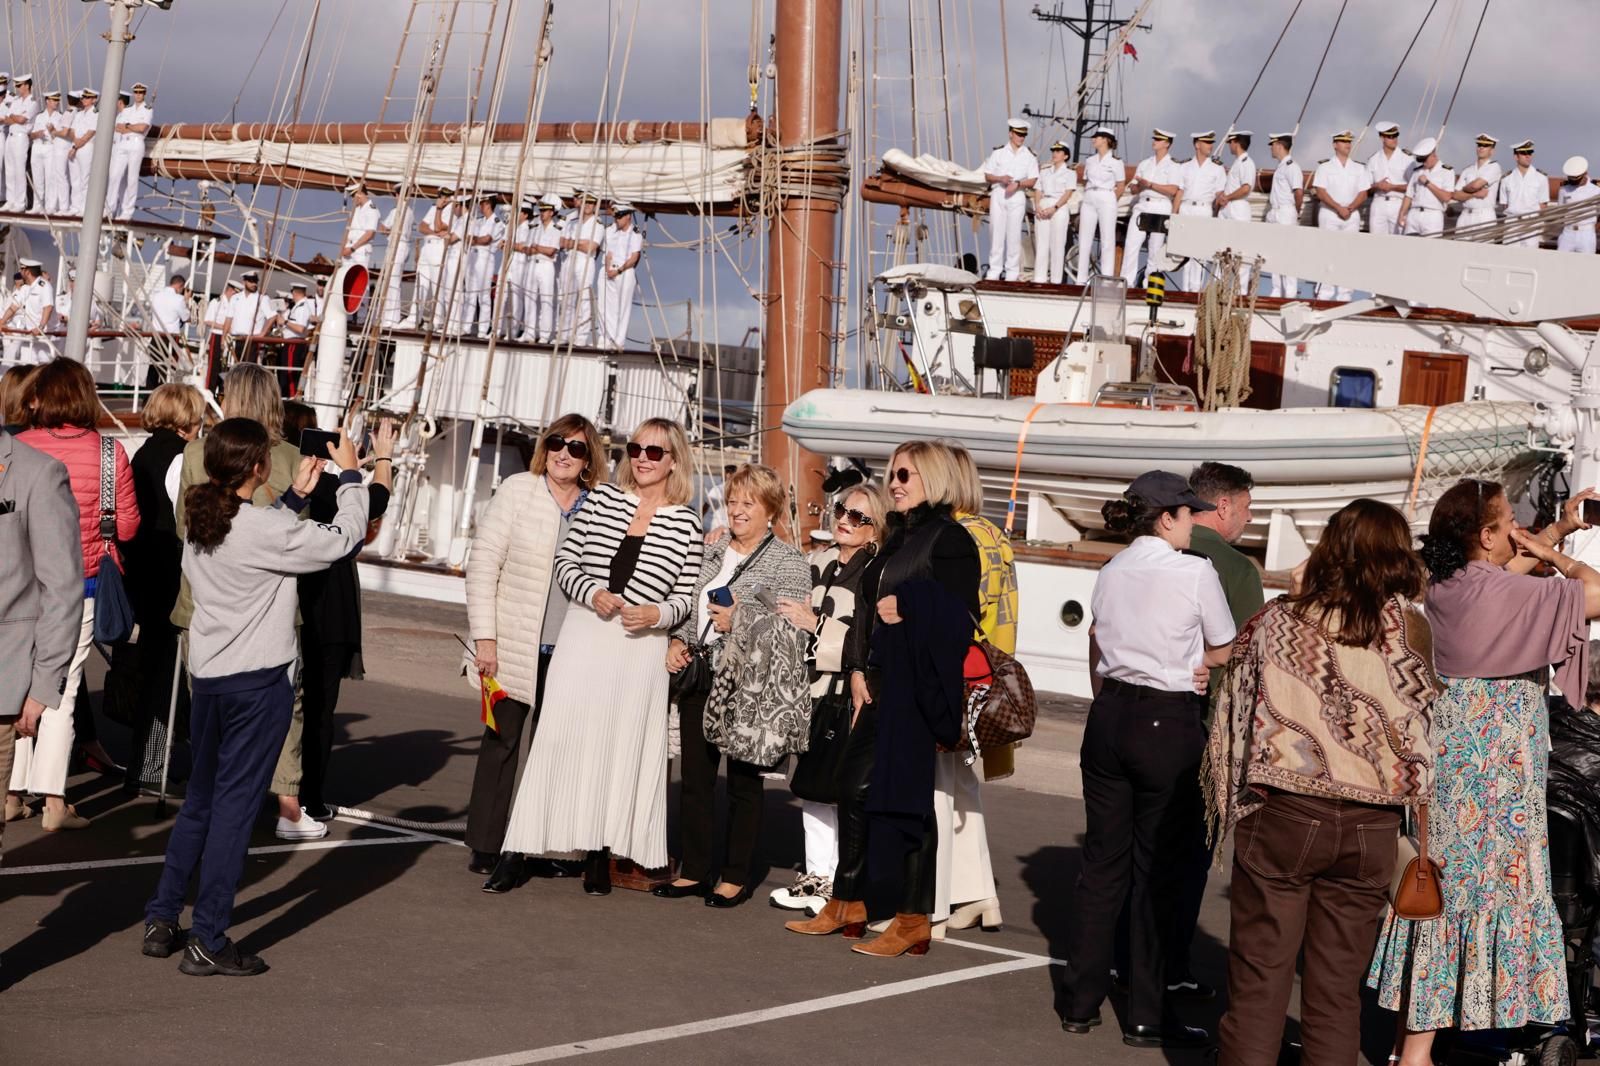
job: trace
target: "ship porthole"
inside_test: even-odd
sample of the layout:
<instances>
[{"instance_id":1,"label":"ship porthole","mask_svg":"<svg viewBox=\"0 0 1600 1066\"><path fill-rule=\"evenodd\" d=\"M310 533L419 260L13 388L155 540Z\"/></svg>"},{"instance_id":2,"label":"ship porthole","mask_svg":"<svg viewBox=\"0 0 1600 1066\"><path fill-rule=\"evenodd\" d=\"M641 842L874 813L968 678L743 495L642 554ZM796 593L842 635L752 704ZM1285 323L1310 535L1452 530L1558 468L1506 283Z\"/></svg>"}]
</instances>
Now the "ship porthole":
<instances>
[{"instance_id":1,"label":"ship porthole","mask_svg":"<svg viewBox=\"0 0 1600 1066\"><path fill-rule=\"evenodd\" d=\"M1076 629L1083 623L1085 616L1084 608L1080 601L1074 600L1067 600L1060 609L1060 620L1067 629Z\"/></svg>"}]
</instances>

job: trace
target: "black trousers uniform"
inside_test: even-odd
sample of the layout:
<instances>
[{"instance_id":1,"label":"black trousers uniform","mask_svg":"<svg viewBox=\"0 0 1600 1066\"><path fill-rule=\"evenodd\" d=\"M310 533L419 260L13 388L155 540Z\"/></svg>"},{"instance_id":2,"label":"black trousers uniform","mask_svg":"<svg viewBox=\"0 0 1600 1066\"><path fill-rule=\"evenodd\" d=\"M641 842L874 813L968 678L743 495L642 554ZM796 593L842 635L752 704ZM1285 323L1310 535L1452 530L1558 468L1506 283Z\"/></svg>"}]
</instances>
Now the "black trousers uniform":
<instances>
[{"instance_id":1,"label":"black trousers uniform","mask_svg":"<svg viewBox=\"0 0 1600 1066\"><path fill-rule=\"evenodd\" d=\"M552 655L541 651L538 658L535 703L531 709L528 704L508 697L497 704L494 715L498 730L484 729L470 796L465 841L470 850L491 854L500 854L504 842L511 809L518 783L518 765L523 728L536 729L546 673Z\"/></svg>"},{"instance_id":2,"label":"black trousers uniform","mask_svg":"<svg viewBox=\"0 0 1600 1066\"><path fill-rule=\"evenodd\" d=\"M1094 1017L1109 992L1118 918L1126 900L1129 911L1129 1025L1161 1025L1164 1019L1164 960L1169 957L1176 930L1173 918L1184 878L1171 876L1171 861L1192 849L1192 823L1201 800L1198 778L1205 737L1201 721L1204 698L1107 679L1091 707L1080 756L1088 831L1078 883L1070 955L1074 977L1068 1017Z\"/></svg>"}]
</instances>

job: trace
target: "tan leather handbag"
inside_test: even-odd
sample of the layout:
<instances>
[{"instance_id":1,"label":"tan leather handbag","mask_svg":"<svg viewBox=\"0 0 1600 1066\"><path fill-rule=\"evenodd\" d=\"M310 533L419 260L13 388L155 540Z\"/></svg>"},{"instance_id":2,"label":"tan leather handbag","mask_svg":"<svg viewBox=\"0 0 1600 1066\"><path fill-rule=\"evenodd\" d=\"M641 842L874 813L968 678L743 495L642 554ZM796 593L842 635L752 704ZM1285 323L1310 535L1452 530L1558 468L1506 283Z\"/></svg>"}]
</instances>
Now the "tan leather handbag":
<instances>
[{"instance_id":1,"label":"tan leather handbag","mask_svg":"<svg viewBox=\"0 0 1600 1066\"><path fill-rule=\"evenodd\" d=\"M1391 885L1390 898L1393 911L1398 917L1413 921L1427 921L1439 917L1443 909L1442 887L1440 883L1441 869L1428 855L1428 807L1424 805L1416 809L1415 818L1421 826L1416 838L1402 832L1397 849L1395 872Z\"/></svg>"}]
</instances>

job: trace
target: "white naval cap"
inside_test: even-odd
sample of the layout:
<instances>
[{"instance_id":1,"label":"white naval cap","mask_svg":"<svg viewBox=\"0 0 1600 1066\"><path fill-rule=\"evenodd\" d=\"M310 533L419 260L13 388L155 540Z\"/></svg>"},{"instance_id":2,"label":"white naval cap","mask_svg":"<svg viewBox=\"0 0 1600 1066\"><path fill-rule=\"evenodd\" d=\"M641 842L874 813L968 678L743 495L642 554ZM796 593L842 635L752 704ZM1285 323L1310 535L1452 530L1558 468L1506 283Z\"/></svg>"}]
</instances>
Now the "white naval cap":
<instances>
[{"instance_id":1,"label":"white naval cap","mask_svg":"<svg viewBox=\"0 0 1600 1066\"><path fill-rule=\"evenodd\" d=\"M242 289L242 283L238 280L230 278L225 284L224 289Z\"/></svg>"},{"instance_id":2,"label":"white naval cap","mask_svg":"<svg viewBox=\"0 0 1600 1066\"><path fill-rule=\"evenodd\" d=\"M1390 121L1380 121L1373 127L1381 136L1398 136L1400 129L1397 123Z\"/></svg>"},{"instance_id":3,"label":"white naval cap","mask_svg":"<svg viewBox=\"0 0 1600 1066\"><path fill-rule=\"evenodd\" d=\"M43 266L42 262L36 259L28 258L20 258L18 262L19 267L36 270L40 270Z\"/></svg>"},{"instance_id":4,"label":"white naval cap","mask_svg":"<svg viewBox=\"0 0 1600 1066\"><path fill-rule=\"evenodd\" d=\"M1007 125L1009 130L1016 130L1025 134L1031 131L1031 124L1027 119L1015 116L1013 116L1008 121Z\"/></svg>"},{"instance_id":5,"label":"white naval cap","mask_svg":"<svg viewBox=\"0 0 1600 1066\"><path fill-rule=\"evenodd\" d=\"M43 98L47 100L52 99L60 100L62 93L58 90L52 90L45 93Z\"/></svg>"},{"instance_id":6,"label":"white naval cap","mask_svg":"<svg viewBox=\"0 0 1600 1066\"><path fill-rule=\"evenodd\" d=\"M305 293L309 293L309 285L303 281L297 281L290 286L289 292L299 291Z\"/></svg>"},{"instance_id":7,"label":"white naval cap","mask_svg":"<svg viewBox=\"0 0 1600 1066\"><path fill-rule=\"evenodd\" d=\"M1254 138L1254 132L1250 130L1238 129L1230 129L1225 135L1224 140L1231 140L1235 138Z\"/></svg>"},{"instance_id":8,"label":"white naval cap","mask_svg":"<svg viewBox=\"0 0 1600 1066\"><path fill-rule=\"evenodd\" d=\"M1216 139L1216 134L1214 130L1195 132L1191 133L1191 140L1197 142L1214 142Z\"/></svg>"},{"instance_id":9,"label":"white naval cap","mask_svg":"<svg viewBox=\"0 0 1600 1066\"><path fill-rule=\"evenodd\" d=\"M539 201L540 208L547 207L557 211L561 210L564 206L561 199L557 194L551 193L546 193Z\"/></svg>"},{"instance_id":10,"label":"white naval cap","mask_svg":"<svg viewBox=\"0 0 1600 1066\"><path fill-rule=\"evenodd\" d=\"M1568 158L1563 165L1563 174L1568 178L1579 178L1588 172L1589 166L1587 159L1582 156L1574 156Z\"/></svg>"},{"instance_id":11,"label":"white naval cap","mask_svg":"<svg viewBox=\"0 0 1600 1066\"><path fill-rule=\"evenodd\" d=\"M242 280L247 281L259 281L259 273L253 270L245 272L241 276Z\"/></svg>"},{"instance_id":12,"label":"white naval cap","mask_svg":"<svg viewBox=\"0 0 1600 1066\"><path fill-rule=\"evenodd\" d=\"M365 187L363 182L359 179L352 179L346 185L342 191L346 194L353 194L359 191L364 191Z\"/></svg>"},{"instance_id":13,"label":"white naval cap","mask_svg":"<svg viewBox=\"0 0 1600 1066\"><path fill-rule=\"evenodd\" d=\"M30 72L15 75L12 79L13 84L19 84L27 83L31 85L33 79Z\"/></svg>"},{"instance_id":14,"label":"white naval cap","mask_svg":"<svg viewBox=\"0 0 1600 1066\"><path fill-rule=\"evenodd\" d=\"M636 211L634 207L630 202L624 201L615 201L612 206L611 212L613 216L625 214L632 214Z\"/></svg>"},{"instance_id":15,"label":"white naval cap","mask_svg":"<svg viewBox=\"0 0 1600 1066\"><path fill-rule=\"evenodd\" d=\"M1152 139L1158 139L1165 140L1171 143L1174 139L1174 133L1159 127L1152 127Z\"/></svg>"},{"instance_id":16,"label":"white naval cap","mask_svg":"<svg viewBox=\"0 0 1600 1066\"><path fill-rule=\"evenodd\" d=\"M9 72L0 72L0 83L9 83L10 77Z\"/></svg>"},{"instance_id":17,"label":"white naval cap","mask_svg":"<svg viewBox=\"0 0 1600 1066\"><path fill-rule=\"evenodd\" d=\"M1439 144L1438 140L1431 137L1427 137L1417 142L1412 150L1412 154L1418 159L1423 159L1437 151Z\"/></svg>"},{"instance_id":18,"label":"white naval cap","mask_svg":"<svg viewBox=\"0 0 1600 1066\"><path fill-rule=\"evenodd\" d=\"M144 83L140 82L136 82L129 88L133 92L148 92L148 86Z\"/></svg>"},{"instance_id":19,"label":"white naval cap","mask_svg":"<svg viewBox=\"0 0 1600 1066\"><path fill-rule=\"evenodd\" d=\"M91 87L85 87L79 91L79 96L85 98L92 97L98 100L99 96L98 91Z\"/></svg>"},{"instance_id":20,"label":"white naval cap","mask_svg":"<svg viewBox=\"0 0 1600 1066\"><path fill-rule=\"evenodd\" d=\"M1113 130L1105 126L1099 126L1092 132L1091 136L1096 136L1115 137L1116 135Z\"/></svg>"},{"instance_id":21,"label":"white naval cap","mask_svg":"<svg viewBox=\"0 0 1600 1066\"><path fill-rule=\"evenodd\" d=\"M1353 130L1348 129L1344 129L1333 133L1331 140L1334 142L1352 142L1354 138Z\"/></svg>"},{"instance_id":22,"label":"white naval cap","mask_svg":"<svg viewBox=\"0 0 1600 1066\"><path fill-rule=\"evenodd\" d=\"M1476 137L1475 141L1476 145L1493 147L1497 145L1497 139L1492 135L1486 132L1480 132Z\"/></svg>"},{"instance_id":23,"label":"white naval cap","mask_svg":"<svg viewBox=\"0 0 1600 1066\"><path fill-rule=\"evenodd\" d=\"M1294 135L1292 132L1280 132L1269 134L1268 138L1269 142L1291 142Z\"/></svg>"}]
</instances>

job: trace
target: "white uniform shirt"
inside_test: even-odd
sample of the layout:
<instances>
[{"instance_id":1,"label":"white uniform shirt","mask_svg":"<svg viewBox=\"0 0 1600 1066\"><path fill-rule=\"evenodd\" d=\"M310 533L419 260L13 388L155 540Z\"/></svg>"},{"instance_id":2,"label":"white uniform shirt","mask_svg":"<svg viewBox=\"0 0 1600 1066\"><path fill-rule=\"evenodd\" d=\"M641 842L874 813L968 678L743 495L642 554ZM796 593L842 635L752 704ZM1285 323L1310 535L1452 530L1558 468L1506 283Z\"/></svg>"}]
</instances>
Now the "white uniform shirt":
<instances>
[{"instance_id":1,"label":"white uniform shirt","mask_svg":"<svg viewBox=\"0 0 1600 1066\"><path fill-rule=\"evenodd\" d=\"M1157 536L1140 536L1105 564L1096 581L1090 602L1096 641L1101 657L1096 670L1099 676L1173 692L1194 692L1194 669L1202 664L1205 648L1229 643L1237 633L1218 575L1208 559L1179 552Z\"/></svg>"},{"instance_id":2,"label":"white uniform shirt","mask_svg":"<svg viewBox=\"0 0 1600 1066\"><path fill-rule=\"evenodd\" d=\"M53 139L50 133L52 113L41 110L30 122L28 129L35 150L42 150L48 146ZM59 111L54 114L59 116Z\"/></svg>"},{"instance_id":3,"label":"white uniform shirt","mask_svg":"<svg viewBox=\"0 0 1600 1066\"><path fill-rule=\"evenodd\" d=\"M1443 210L1449 200L1442 200L1431 191L1421 185L1420 179L1425 175L1433 185L1446 193L1453 192L1456 186L1456 179L1452 170L1441 162L1437 164L1430 170L1423 167L1421 163L1414 164L1408 180L1406 195L1410 197L1412 209Z\"/></svg>"},{"instance_id":4,"label":"white uniform shirt","mask_svg":"<svg viewBox=\"0 0 1600 1066\"><path fill-rule=\"evenodd\" d=\"M1380 180L1403 184L1408 183L1412 167L1416 161L1410 154L1398 149L1391 155L1386 156L1381 148L1367 161L1366 168L1370 176L1369 187ZM1383 193L1374 190L1373 196L1392 196L1398 199L1403 192ZM1340 203L1349 203L1347 199Z\"/></svg>"},{"instance_id":5,"label":"white uniform shirt","mask_svg":"<svg viewBox=\"0 0 1600 1066\"><path fill-rule=\"evenodd\" d=\"M442 210L434 204L423 217L423 223L431 228L450 225L456 213L448 206ZM422 237L422 249L424 255L433 254L436 258L441 255L444 247L444 236L431 233Z\"/></svg>"},{"instance_id":6,"label":"white uniform shirt","mask_svg":"<svg viewBox=\"0 0 1600 1066\"><path fill-rule=\"evenodd\" d=\"M1502 167L1492 159L1482 164L1475 163L1463 170L1459 176L1458 189L1463 188L1480 179L1487 183L1486 189L1481 191L1481 195L1462 202L1462 210L1480 213L1493 213L1499 198L1499 187L1502 176Z\"/></svg>"},{"instance_id":7,"label":"white uniform shirt","mask_svg":"<svg viewBox=\"0 0 1600 1066\"><path fill-rule=\"evenodd\" d=\"M1182 185L1183 166L1168 156L1159 162L1155 156L1148 157L1141 161L1136 168L1135 177L1142 181L1163 185ZM1142 211L1148 213L1171 213L1172 198L1141 186L1136 201L1136 206Z\"/></svg>"},{"instance_id":8,"label":"white uniform shirt","mask_svg":"<svg viewBox=\"0 0 1600 1066\"><path fill-rule=\"evenodd\" d=\"M34 119L41 109L37 95L31 95L25 98L14 94L7 99L5 113L9 116L20 116L26 120L23 124L7 125L6 129L7 135L27 138Z\"/></svg>"},{"instance_id":9,"label":"white uniform shirt","mask_svg":"<svg viewBox=\"0 0 1600 1066\"><path fill-rule=\"evenodd\" d=\"M530 253L521 249L531 246L534 242L534 235L539 227L535 220L519 220L513 235L513 255L524 261Z\"/></svg>"},{"instance_id":10,"label":"white uniform shirt","mask_svg":"<svg viewBox=\"0 0 1600 1066\"><path fill-rule=\"evenodd\" d=\"M370 199L364 204L356 207L351 215L345 238L345 245L349 246L364 235L370 234L375 241L380 216L377 206ZM362 247L371 248L371 240Z\"/></svg>"},{"instance_id":11,"label":"white uniform shirt","mask_svg":"<svg viewBox=\"0 0 1600 1066\"><path fill-rule=\"evenodd\" d=\"M21 299L21 309L13 321L23 329L30 330L40 329L46 310L54 310L56 302L55 290L49 280L40 276L24 287Z\"/></svg>"},{"instance_id":12,"label":"white uniform shirt","mask_svg":"<svg viewBox=\"0 0 1600 1066\"><path fill-rule=\"evenodd\" d=\"M1582 184L1576 186L1563 183L1558 194L1558 201L1560 205L1584 202L1600 195L1600 186L1596 186L1592 181L1586 181ZM1595 232L1596 220L1591 217L1564 227L1564 232L1569 233Z\"/></svg>"},{"instance_id":13,"label":"white uniform shirt","mask_svg":"<svg viewBox=\"0 0 1600 1066\"><path fill-rule=\"evenodd\" d=\"M56 333L66 333L66 322L70 319L72 304L72 292L70 285L64 287L56 293L54 304L55 316L52 320L49 332ZM91 320L91 327L97 327L100 323Z\"/></svg>"},{"instance_id":14,"label":"white uniform shirt","mask_svg":"<svg viewBox=\"0 0 1600 1066\"><path fill-rule=\"evenodd\" d=\"M1047 207L1054 206L1077 187L1077 174L1073 167L1066 163L1059 165L1047 165L1040 169L1038 180L1035 187L1039 197L1039 205Z\"/></svg>"},{"instance_id":15,"label":"white uniform shirt","mask_svg":"<svg viewBox=\"0 0 1600 1066\"><path fill-rule=\"evenodd\" d=\"M294 338L305 338L310 334L316 309L315 302L308 296L295 303L287 312L284 336Z\"/></svg>"},{"instance_id":16,"label":"white uniform shirt","mask_svg":"<svg viewBox=\"0 0 1600 1066\"><path fill-rule=\"evenodd\" d=\"M642 252L643 236L637 226L633 226L624 232L614 224L606 228L602 244L603 262L609 267L621 267L633 253Z\"/></svg>"},{"instance_id":17,"label":"white uniform shirt","mask_svg":"<svg viewBox=\"0 0 1600 1066\"><path fill-rule=\"evenodd\" d=\"M1349 206L1362 191L1371 189L1372 179L1367 167L1352 159L1342 164L1336 156L1320 163L1313 178L1313 189L1324 189L1334 201L1342 206Z\"/></svg>"},{"instance_id":18,"label":"white uniform shirt","mask_svg":"<svg viewBox=\"0 0 1600 1066\"><path fill-rule=\"evenodd\" d=\"M75 139L80 138L86 133L93 134L98 126L98 107L91 109L80 109L74 114L72 128ZM94 144L92 136L88 144Z\"/></svg>"},{"instance_id":19,"label":"white uniform shirt","mask_svg":"<svg viewBox=\"0 0 1600 1066\"><path fill-rule=\"evenodd\" d=\"M412 230L415 224L414 209L408 204L403 206L397 201L384 218L383 223L389 242L408 249L412 239Z\"/></svg>"},{"instance_id":20,"label":"white uniform shirt","mask_svg":"<svg viewBox=\"0 0 1600 1066\"><path fill-rule=\"evenodd\" d=\"M559 249L560 243L564 233L564 228L559 220L554 220L548 224L536 223L532 236L528 242L537 247L555 248ZM545 254L535 253L535 259L553 260L554 256Z\"/></svg>"},{"instance_id":21,"label":"white uniform shirt","mask_svg":"<svg viewBox=\"0 0 1600 1066\"><path fill-rule=\"evenodd\" d=\"M183 333L191 315L189 304L185 296L168 286L152 294L150 301L152 317L152 329L157 332L174 333Z\"/></svg>"},{"instance_id":22,"label":"white uniform shirt","mask_svg":"<svg viewBox=\"0 0 1600 1066\"><path fill-rule=\"evenodd\" d=\"M1126 179L1125 164L1111 152L1102 157L1097 154L1089 156L1084 163L1084 187L1086 192L1096 192L1101 191L1114 192L1117 185Z\"/></svg>"},{"instance_id":23,"label":"white uniform shirt","mask_svg":"<svg viewBox=\"0 0 1600 1066\"><path fill-rule=\"evenodd\" d=\"M218 296L210 299L204 311L203 320L204 324L209 327L209 333L220 334L223 326L228 319L232 301L232 297Z\"/></svg>"},{"instance_id":24,"label":"white uniform shirt","mask_svg":"<svg viewBox=\"0 0 1600 1066\"><path fill-rule=\"evenodd\" d=\"M1197 159L1190 159L1180 166L1180 199L1185 203L1198 203L1210 209L1217 194L1223 191L1227 181L1227 174L1221 165L1209 158L1203 166Z\"/></svg>"},{"instance_id":25,"label":"white uniform shirt","mask_svg":"<svg viewBox=\"0 0 1600 1066\"><path fill-rule=\"evenodd\" d=\"M470 232L473 239L486 236L491 238L490 242L482 245L474 243L471 247L474 254L482 256L497 256L506 236L506 227L504 222L492 214L488 217L480 215L473 219Z\"/></svg>"},{"instance_id":26,"label":"white uniform shirt","mask_svg":"<svg viewBox=\"0 0 1600 1066\"><path fill-rule=\"evenodd\" d=\"M1296 210L1294 191L1303 188L1304 178L1302 169L1292 158L1287 156L1275 166L1269 193L1269 211L1276 211L1281 208L1287 208L1292 211Z\"/></svg>"},{"instance_id":27,"label":"white uniform shirt","mask_svg":"<svg viewBox=\"0 0 1600 1066\"><path fill-rule=\"evenodd\" d=\"M574 241L588 241L601 242L604 236L597 216L592 216L586 219L578 219L570 224L571 234L563 233L563 238L568 238ZM582 250L574 248L573 251L583 254Z\"/></svg>"},{"instance_id":28,"label":"white uniform shirt","mask_svg":"<svg viewBox=\"0 0 1600 1066\"><path fill-rule=\"evenodd\" d=\"M70 133L75 131L75 118L76 112L58 110L54 113L40 112L52 133L47 142L53 147L64 154L71 146L70 140L53 135L63 130Z\"/></svg>"},{"instance_id":29,"label":"white uniform shirt","mask_svg":"<svg viewBox=\"0 0 1600 1066\"><path fill-rule=\"evenodd\" d=\"M253 294L244 291L234 297L230 309L232 323L231 334L235 336L258 336L264 333L268 323L275 314L270 295L259 290Z\"/></svg>"},{"instance_id":30,"label":"white uniform shirt","mask_svg":"<svg viewBox=\"0 0 1600 1066\"><path fill-rule=\"evenodd\" d=\"M1506 207L1508 216L1526 215L1538 211L1541 207L1550 203L1548 179L1544 173L1532 166L1525 171L1515 167L1505 174L1500 183L1499 200Z\"/></svg>"},{"instance_id":31,"label":"white uniform shirt","mask_svg":"<svg viewBox=\"0 0 1600 1066\"><path fill-rule=\"evenodd\" d=\"M1231 194L1241 187L1254 191L1257 182L1258 170L1255 161L1247 154L1233 161L1227 172L1227 178L1222 191L1226 194ZM1230 202L1227 206L1227 210L1241 218L1247 218L1249 210L1248 192L1245 197Z\"/></svg>"},{"instance_id":32,"label":"white uniform shirt","mask_svg":"<svg viewBox=\"0 0 1600 1066\"><path fill-rule=\"evenodd\" d=\"M1013 149L1009 142L995 149L980 168L982 173L1005 175L1020 181L1039 177L1038 161L1031 150L1024 146ZM1002 193L1005 187L999 183L991 186L991 193Z\"/></svg>"},{"instance_id":33,"label":"white uniform shirt","mask_svg":"<svg viewBox=\"0 0 1600 1066\"><path fill-rule=\"evenodd\" d=\"M153 111L148 105L130 104L117 114L117 124L153 124ZM114 144L125 149L134 148L142 151L147 137L148 129L145 133L123 132L114 134Z\"/></svg>"}]
</instances>

